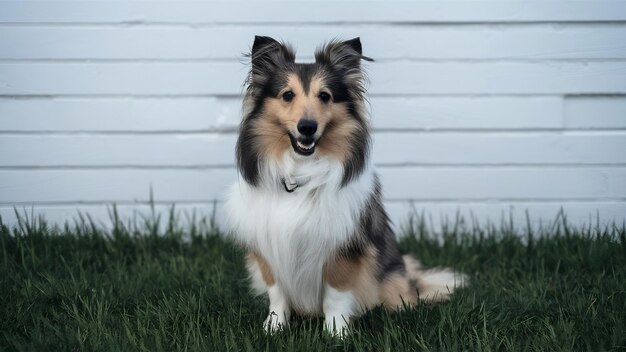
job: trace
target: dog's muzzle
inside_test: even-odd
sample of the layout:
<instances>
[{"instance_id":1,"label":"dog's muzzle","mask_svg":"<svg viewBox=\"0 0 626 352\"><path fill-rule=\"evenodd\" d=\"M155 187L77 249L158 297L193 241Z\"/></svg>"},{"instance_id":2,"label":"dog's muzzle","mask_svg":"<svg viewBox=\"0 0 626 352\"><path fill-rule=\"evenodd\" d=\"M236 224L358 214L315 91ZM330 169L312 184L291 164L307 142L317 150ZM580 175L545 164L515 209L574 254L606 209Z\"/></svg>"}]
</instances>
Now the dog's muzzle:
<instances>
[{"instance_id":1,"label":"dog's muzzle","mask_svg":"<svg viewBox=\"0 0 626 352\"><path fill-rule=\"evenodd\" d=\"M317 133L318 124L315 120L307 119L301 119L298 123L297 128L300 135L296 138L290 134L290 138L295 152L301 155L307 156L314 153L317 140L315 137L316 131Z\"/></svg>"}]
</instances>

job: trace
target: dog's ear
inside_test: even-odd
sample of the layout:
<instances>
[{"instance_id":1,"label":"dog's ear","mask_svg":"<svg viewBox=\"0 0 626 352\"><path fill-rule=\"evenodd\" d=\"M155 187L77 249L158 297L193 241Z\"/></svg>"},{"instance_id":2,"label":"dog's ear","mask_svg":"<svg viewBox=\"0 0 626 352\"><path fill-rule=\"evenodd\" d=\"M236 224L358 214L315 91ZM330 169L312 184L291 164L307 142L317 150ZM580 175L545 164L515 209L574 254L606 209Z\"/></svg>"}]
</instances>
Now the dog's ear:
<instances>
[{"instance_id":1,"label":"dog's ear","mask_svg":"<svg viewBox=\"0 0 626 352\"><path fill-rule=\"evenodd\" d=\"M257 36L259 35L255 36L255 37L251 52L251 56L254 57L254 55L259 53L262 49L268 47L268 46L272 46L276 47L280 46L280 43L274 39L270 37L266 36Z\"/></svg>"},{"instance_id":2,"label":"dog's ear","mask_svg":"<svg viewBox=\"0 0 626 352\"><path fill-rule=\"evenodd\" d=\"M351 39L343 42L344 45L346 45L350 47L360 55L362 55L362 47L360 39L360 37L356 37L356 38Z\"/></svg>"},{"instance_id":3,"label":"dog's ear","mask_svg":"<svg viewBox=\"0 0 626 352\"><path fill-rule=\"evenodd\" d=\"M265 36L255 36L255 38L250 55L252 66L252 78L253 82L258 83L264 82L268 75L276 71L277 68L287 62L295 62L295 55L292 49L286 45L279 42L271 37Z\"/></svg>"},{"instance_id":4,"label":"dog's ear","mask_svg":"<svg viewBox=\"0 0 626 352\"><path fill-rule=\"evenodd\" d=\"M370 58L362 55L362 45L359 37L344 41L332 41L317 51L315 57L317 62L329 65L337 69L344 71L348 71L356 69L360 69L361 60L374 61Z\"/></svg>"}]
</instances>

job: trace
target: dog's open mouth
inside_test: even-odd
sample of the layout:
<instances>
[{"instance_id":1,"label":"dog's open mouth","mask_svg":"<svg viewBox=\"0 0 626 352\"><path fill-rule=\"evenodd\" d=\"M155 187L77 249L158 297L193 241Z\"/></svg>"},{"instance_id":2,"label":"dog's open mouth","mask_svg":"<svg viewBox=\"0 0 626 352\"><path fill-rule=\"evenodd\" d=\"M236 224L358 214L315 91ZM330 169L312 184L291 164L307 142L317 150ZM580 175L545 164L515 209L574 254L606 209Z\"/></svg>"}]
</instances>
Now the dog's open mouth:
<instances>
[{"instance_id":1,"label":"dog's open mouth","mask_svg":"<svg viewBox=\"0 0 626 352\"><path fill-rule=\"evenodd\" d=\"M301 155L307 156L313 154L315 150L316 144L316 140L312 138L299 138L297 139L290 134L291 143L293 148L295 152Z\"/></svg>"}]
</instances>

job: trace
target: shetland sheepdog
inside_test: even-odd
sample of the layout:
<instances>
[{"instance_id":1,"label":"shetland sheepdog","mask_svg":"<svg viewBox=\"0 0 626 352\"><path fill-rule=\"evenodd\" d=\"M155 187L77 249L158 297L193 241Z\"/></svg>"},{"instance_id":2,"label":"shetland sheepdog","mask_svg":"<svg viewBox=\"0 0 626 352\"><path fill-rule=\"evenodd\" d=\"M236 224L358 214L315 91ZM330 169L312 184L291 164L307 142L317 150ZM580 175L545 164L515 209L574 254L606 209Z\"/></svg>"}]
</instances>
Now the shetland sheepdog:
<instances>
[{"instance_id":1,"label":"shetland sheepdog","mask_svg":"<svg viewBox=\"0 0 626 352\"><path fill-rule=\"evenodd\" d=\"M362 54L360 38L343 41L331 41L316 51L314 63L295 63L295 51L290 46L269 37L256 36L250 54L251 68L247 81L236 153L239 179L230 191L226 204L229 232L249 251L246 261L253 288L259 293L269 295L269 313L262 326L270 333L286 327L292 313L308 316L324 316L326 331L341 335L348 333L351 320L379 304L391 310L413 305L419 301L434 302L448 300L454 289L464 285L464 276L449 269L422 269L415 259L400 252L383 203L381 185L370 160L371 130L365 104L365 81L362 60L373 61Z\"/></svg>"}]
</instances>

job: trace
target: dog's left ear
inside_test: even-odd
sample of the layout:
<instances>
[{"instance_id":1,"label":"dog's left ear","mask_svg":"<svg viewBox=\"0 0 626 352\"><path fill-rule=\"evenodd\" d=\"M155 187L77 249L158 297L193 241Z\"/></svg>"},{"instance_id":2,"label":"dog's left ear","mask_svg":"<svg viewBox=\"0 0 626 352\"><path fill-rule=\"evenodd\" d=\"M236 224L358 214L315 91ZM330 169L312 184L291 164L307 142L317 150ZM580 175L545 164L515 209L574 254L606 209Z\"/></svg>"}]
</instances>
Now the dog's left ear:
<instances>
[{"instance_id":1,"label":"dog's left ear","mask_svg":"<svg viewBox=\"0 0 626 352\"><path fill-rule=\"evenodd\" d=\"M315 57L317 62L327 64L341 70L349 70L360 69L361 60L374 61L373 59L362 55L362 45L359 37L344 41L332 41L316 52Z\"/></svg>"},{"instance_id":2,"label":"dog's left ear","mask_svg":"<svg viewBox=\"0 0 626 352\"><path fill-rule=\"evenodd\" d=\"M344 45L346 45L350 47L360 55L362 55L362 47L360 39L360 37L356 37L356 38L351 39L343 42Z\"/></svg>"}]
</instances>

